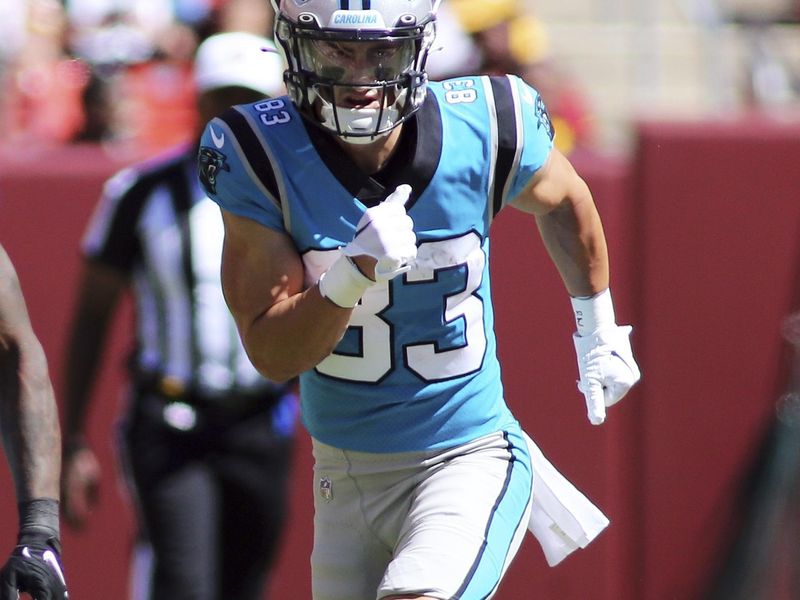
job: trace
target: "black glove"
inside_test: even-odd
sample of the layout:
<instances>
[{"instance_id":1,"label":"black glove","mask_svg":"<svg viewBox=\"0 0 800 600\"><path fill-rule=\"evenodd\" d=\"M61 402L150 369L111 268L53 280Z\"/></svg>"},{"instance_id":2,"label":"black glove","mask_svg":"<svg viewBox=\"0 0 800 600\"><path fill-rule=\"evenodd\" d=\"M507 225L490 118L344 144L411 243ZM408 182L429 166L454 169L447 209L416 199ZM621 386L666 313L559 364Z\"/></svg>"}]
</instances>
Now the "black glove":
<instances>
[{"instance_id":1,"label":"black glove","mask_svg":"<svg viewBox=\"0 0 800 600\"><path fill-rule=\"evenodd\" d=\"M7 562L0 572L0 600L18 600L19 593L28 593L35 600L67 600L68 596L60 557L61 549L57 530L51 527L31 523L31 519L26 516L18 537L18 542Z\"/></svg>"}]
</instances>

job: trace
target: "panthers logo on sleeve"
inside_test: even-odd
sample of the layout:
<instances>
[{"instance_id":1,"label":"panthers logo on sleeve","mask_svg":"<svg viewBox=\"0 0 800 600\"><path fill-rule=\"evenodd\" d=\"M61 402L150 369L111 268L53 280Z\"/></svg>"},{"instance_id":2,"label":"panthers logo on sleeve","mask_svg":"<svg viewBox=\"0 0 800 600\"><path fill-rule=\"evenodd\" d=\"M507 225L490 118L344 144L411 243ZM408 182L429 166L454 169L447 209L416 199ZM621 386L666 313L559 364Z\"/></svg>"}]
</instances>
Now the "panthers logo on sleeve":
<instances>
[{"instance_id":1,"label":"panthers logo on sleeve","mask_svg":"<svg viewBox=\"0 0 800 600\"><path fill-rule=\"evenodd\" d=\"M221 170L230 171L230 167L227 163L226 156L219 151L215 149L203 146L199 151L198 160L199 178L201 183L208 194L216 194L216 179L218 174Z\"/></svg>"},{"instance_id":2,"label":"panthers logo on sleeve","mask_svg":"<svg viewBox=\"0 0 800 600\"><path fill-rule=\"evenodd\" d=\"M553 125L544 102L541 96L537 96L535 107L535 114L538 120L538 127L544 127L548 134L551 142L554 138L555 133Z\"/></svg>"}]
</instances>

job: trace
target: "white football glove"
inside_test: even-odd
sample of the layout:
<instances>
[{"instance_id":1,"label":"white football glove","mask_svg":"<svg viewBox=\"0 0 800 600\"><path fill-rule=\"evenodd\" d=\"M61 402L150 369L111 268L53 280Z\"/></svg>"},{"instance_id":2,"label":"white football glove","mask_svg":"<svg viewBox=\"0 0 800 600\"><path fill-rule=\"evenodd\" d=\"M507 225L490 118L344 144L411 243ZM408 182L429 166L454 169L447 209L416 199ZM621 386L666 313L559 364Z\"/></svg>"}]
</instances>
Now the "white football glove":
<instances>
[{"instance_id":1,"label":"white football glove","mask_svg":"<svg viewBox=\"0 0 800 600\"><path fill-rule=\"evenodd\" d=\"M606 416L606 409L621 400L629 390L641 377L640 370L633 357L629 337L633 327L616 325L602 328L586 336L573 335L580 377L578 388L585 396L589 421L595 425L603 424Z\"/></svg>"},{"instance_id":2,"label":"white football glove","mask_svg":"<svg viewBox=\"0 0 800 600\"><path fill-rule=\"evenodd\" d=\"M399 185L382 203L367 209L357 225L357 230L353 240L340 250L346 256L368 255L376 259L375 278L378 282L387 281L411 269L410 262L417 257L416 235L413 230L413 222L406 212L405 205L410 196L412 189L408 184Z\"/></svg>"}]
</instances>

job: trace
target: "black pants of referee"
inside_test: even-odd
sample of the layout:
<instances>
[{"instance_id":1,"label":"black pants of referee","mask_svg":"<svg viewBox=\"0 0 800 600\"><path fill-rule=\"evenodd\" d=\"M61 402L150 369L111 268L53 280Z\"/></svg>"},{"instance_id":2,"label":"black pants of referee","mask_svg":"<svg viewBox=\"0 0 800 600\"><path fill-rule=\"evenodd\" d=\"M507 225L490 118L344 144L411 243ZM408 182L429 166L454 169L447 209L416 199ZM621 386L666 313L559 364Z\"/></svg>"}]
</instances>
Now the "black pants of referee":
<instances>
[{"instance_id":1,"label":"black pants of referee","mask_svg":"<svg viewBox=\"0 0 800 600\"><path fill-rule=\"evenodd\" d=\"M152 547L154 563L148 587L150 600L260 600L277 548L285 517L287 485L292 443L288 433L274 430L272 410L261 408L241 414L205 414L199 411L196 425L184 432L167 424L162 417L165 401L155 396L141 393L134 401L121 428L122 458L139 516L140 533Z\"/></svg>"}]
</instances>

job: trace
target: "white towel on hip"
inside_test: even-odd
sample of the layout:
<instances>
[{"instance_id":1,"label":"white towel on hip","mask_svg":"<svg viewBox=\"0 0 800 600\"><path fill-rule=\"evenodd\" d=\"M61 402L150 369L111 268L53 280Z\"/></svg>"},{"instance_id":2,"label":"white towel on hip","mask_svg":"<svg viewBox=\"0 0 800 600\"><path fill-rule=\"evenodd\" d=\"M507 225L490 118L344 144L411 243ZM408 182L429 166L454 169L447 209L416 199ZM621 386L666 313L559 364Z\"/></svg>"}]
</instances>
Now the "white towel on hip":
<instances>
[{"instance_id":1,"label":"white towel on hip","mask_svg":"<svg viewBox=\"0 0 800 600\"><path fill-rule=\"evenodd\" d=\"M609 523L609 519L550 463L532 439L523 432L530 450L533 471L532 508L528 528L540 544L549 566L553 567L578 548L585 548Z\"/></svg>"}]
</instances>

